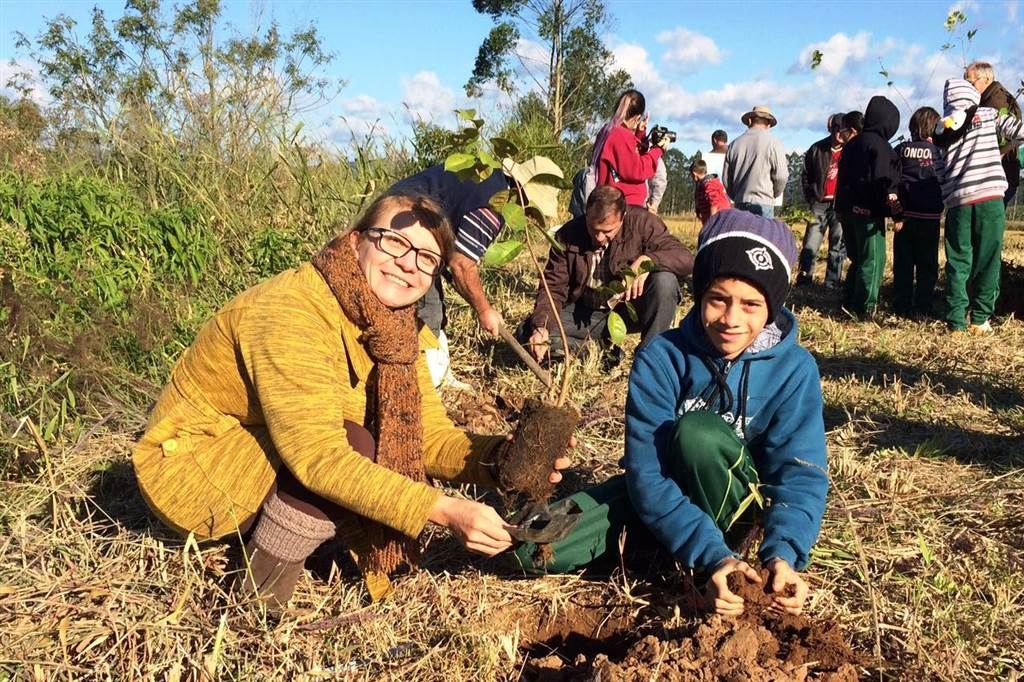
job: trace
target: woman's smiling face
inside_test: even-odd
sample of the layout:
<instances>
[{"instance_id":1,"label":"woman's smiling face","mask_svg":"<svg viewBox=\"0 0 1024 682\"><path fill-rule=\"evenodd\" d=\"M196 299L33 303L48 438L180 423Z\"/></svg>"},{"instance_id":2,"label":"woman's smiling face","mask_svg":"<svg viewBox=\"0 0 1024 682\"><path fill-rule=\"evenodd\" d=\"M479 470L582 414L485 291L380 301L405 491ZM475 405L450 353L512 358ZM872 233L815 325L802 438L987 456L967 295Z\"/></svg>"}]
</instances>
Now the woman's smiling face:
<instances>
[{"instance_id":1,"label":"woman's smiling face","mask_svg":"<svg viewBox=\"0 0 1024 682\"><path fill-rule=\"evenodd\" d=\"M401 221L401 226L393 219L404 210L400 208L383 214L380 227L361 232L351 232L351 242L361 269L372 291L385 306L392 309L402 308L415 303L426 294L433 281L433 275L423 270L435 264L439 266L443 263L438 242L433 233L418 222Z\"/></svg>"}]
</instances>

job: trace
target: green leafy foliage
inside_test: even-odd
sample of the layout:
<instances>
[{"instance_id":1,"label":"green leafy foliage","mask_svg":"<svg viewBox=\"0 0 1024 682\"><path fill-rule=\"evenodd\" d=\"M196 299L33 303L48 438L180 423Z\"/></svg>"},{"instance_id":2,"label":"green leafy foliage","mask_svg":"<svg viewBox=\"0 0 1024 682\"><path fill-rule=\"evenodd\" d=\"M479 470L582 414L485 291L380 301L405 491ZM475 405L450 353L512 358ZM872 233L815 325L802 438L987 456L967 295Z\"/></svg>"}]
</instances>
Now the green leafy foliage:
<instances>
[{"instance_id":1,"label":"green leafy foliage","mask_svg":"<svg viewBox=\"0 0 1024 682\"><path fill-rule=\"evenodd\" d=\"M487 250L484 255L483 260L484 264L489 267L499 267L515 259L523 249L524 245L522 241L515 239L510 239L505 241L493 243Z\"/></svg>"},{"instance_id":2,"label":"green leafy foliage","mask_svg":"<svg viewBox=\"0 0 1024 682\"><path fill-rule=\"evenodd\" d=\"M78 316L90 316L96 308L115 309L123 305L128 297L155 279L196 285L217 251L217 245L194 208L159 208L147 211L125 187L88 176L59 175L33 182L6 171L0 177L0 217L27 235L27 252L8 255L36 280L39 292L50 298L71 297Z\"/></svg>"},{"instance_id":3,"label":"green leafy foliage","mask_svg":"<svg viewBox=\"0 0 1024 682\"><path fill-rule=\"evenodd\" d=\"M820 65L823 57L823 53L819 50L815 49L812 53L811 58L811 70L817 69Z\"/></svg>"}]
</instances>

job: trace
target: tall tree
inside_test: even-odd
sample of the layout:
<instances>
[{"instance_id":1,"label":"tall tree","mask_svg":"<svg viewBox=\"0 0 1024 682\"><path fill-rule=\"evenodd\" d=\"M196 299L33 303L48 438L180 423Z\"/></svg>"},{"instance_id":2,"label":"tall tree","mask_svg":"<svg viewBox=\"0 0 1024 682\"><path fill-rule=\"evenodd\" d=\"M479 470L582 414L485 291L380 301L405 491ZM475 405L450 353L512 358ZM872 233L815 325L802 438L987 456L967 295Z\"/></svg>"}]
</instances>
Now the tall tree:
<instances>
[{"instance_id":1,"label":"tall tree","mask_svg":"<svg viewBox=\"0 0 1024 682\"><path fill-rule=\"evenodd\" d=\"M520 87L540 93L553 135L557 140L567 133L578 140L585 138L596 122L607 117L619 93L632 85L630 75L622 70L612 70L612 55L599 36L600 31L608 26L610 19L601 0L473 0L474 9L493 18L496 24L480 46L472 75L466 85L467 94L478 97L486 84L491 83L503 91L515 96ZM530 43L540 44L547 52L547 61L539 63L527 56Z\"/></svg>"},{"instance_id":2,"label":"tall tree","mask_svg":"<svg viewBox=\"0 0 1024 682\"><path fill-rule=\"evenodd\" d=\"M158 0L126 0L123 15L110 21L101 8L93 8L90 29L84 40L80 39L75 22L63 14L47 21L45 30L34 40L20 33L16 44L37 61L54 103L55 113L63 114L66 126L96 133L115 148L135 131L148 128L170 133L187 143L202 142L229 155L277 137L296 112L324 103L331 95L331 83L317 72L333 58L321 49L320 36L313 25L283 36L275 23L252 35L233 34L226 24L221 0L192 0L173 7Z\"/></svg>"}]
</instances>

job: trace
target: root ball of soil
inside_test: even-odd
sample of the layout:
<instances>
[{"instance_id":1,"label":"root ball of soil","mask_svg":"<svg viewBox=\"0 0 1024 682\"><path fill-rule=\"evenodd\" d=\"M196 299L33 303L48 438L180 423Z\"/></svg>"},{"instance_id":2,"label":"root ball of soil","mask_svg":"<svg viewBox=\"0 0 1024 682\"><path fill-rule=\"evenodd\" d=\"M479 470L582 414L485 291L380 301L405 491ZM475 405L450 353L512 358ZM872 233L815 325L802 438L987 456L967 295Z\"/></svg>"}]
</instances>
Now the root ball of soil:
<instances>
[{"instance_id":1,"label":"root ball of soil","mask_svg":"<svg viewBox=\"0 0 1024 682\"><path fill-rule=\"evenodd\" d=\"M497 462L498 483L503 492L521 494L533 502L547 501L554 489L554 485L548 480L555 460L564 455L568 448L568 442L580 419L580 413L572 406L552 406L535 399L528 399L524 404L519 421L511 442L498 453Z\"/></svg>"}]
</instances>

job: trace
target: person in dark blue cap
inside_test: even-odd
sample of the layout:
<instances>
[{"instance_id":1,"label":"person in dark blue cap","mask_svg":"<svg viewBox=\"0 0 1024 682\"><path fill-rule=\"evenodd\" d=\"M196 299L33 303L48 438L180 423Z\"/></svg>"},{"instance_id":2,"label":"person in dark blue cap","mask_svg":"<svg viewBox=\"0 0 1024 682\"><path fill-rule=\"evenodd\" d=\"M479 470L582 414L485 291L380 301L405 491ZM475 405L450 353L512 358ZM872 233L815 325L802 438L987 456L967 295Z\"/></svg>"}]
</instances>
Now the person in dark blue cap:
<instances>
[{"instance_id":1,"label":"person in dark blue cap","mask_svg":"<svg viewBox=\"0 0 1024 682\"><path fill-rule=\"evenodd\" d=\"M624 474L570 497L581 509L580 520L567 538L542 551L527 542L515 551L521 563L530 571L566 572L618 551L620 534L625 527L627 549L635 538L653 537L675 560L699 574L706 606L725 616L743 612L744 600L729 589L726 577L737 571L756 583L762 579L743 559L744 548L758 528L764 529L757 556L768 571L768 591L774 595L774 610L800 614L810 589L801 575L820 530L828 486L823 405L818 368L812 355L799 344L796 318L784 305L797 255L795 239L786 223L730 208L712 216L700 234L693 274L695 304L678 328L657 336L637 353L630 376L626 408Z\"/></svg>"}]
</instances>

